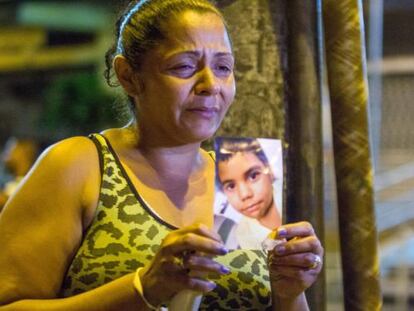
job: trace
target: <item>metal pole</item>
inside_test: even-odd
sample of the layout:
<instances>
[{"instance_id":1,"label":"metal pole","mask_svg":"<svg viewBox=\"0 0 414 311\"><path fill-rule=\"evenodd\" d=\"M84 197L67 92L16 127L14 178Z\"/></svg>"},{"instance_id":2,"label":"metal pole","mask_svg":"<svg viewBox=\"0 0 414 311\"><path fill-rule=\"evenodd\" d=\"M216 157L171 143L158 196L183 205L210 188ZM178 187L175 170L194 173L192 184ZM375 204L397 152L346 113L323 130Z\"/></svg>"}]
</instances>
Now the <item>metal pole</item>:
<instances>
[{"instance_id":1,"label":"metal pole","mask_svg":"<svg viewBox=\"0 0 414 311\"><path fill-rule=\"evenodd\" d=\"M368 101L367 76L365 57L365 47L363 37L364 29L361 2L357 0L325 0L323 9L326 49L326 55L331 106L338 206L342 263L343 273L345 310L353 311L380 310L381 304L377 248L377 236L375 220L373 190L373 175L370 154L367 105Z\"/></svg>"},{"instance_id":2,"label":"metal pole","mask_svg":"<svg viewBox=\"0 0 414 311\"><path fill-rule=\"evenodd\" d=\"M287 86L286 125L287 123L286 138L288 144L287 171L287 222L306 220L312 223L320 239L324 239L323 220L323 207L322 132L321 124L322 117L320 61L318 46L321 38L318 28L318 7L321 1L286 0L287 44L287 54L288 66L286 76ZM311 310L325 310L325 282L324 273L320 274L319 280L307 291L307 296Z\"/></svg>"}]
</instances>

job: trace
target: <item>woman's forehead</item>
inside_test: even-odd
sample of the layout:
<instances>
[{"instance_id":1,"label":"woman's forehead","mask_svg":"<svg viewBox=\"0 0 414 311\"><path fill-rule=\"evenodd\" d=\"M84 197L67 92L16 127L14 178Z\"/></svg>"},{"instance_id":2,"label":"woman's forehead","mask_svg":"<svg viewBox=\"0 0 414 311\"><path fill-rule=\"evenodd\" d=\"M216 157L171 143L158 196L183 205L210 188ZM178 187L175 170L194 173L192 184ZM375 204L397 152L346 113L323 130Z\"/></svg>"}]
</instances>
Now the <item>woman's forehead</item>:
<instances>
[{"instance_id":1,"label":"woman's forehead","mask_svg":"<svg viewBox=\"0 0 414 311\"><path fill-rule=\"evenodd\" d=\"M232 54L230 39L221 17L214 13L201 13L193 11L185 11L178 16L171 18L164 26L166 39L159 45L158 51L164 54L167 56L183 52L193 51L197 52L206 49L214 51L216 53L223 53Z\"/></svg>"}]
</instances>

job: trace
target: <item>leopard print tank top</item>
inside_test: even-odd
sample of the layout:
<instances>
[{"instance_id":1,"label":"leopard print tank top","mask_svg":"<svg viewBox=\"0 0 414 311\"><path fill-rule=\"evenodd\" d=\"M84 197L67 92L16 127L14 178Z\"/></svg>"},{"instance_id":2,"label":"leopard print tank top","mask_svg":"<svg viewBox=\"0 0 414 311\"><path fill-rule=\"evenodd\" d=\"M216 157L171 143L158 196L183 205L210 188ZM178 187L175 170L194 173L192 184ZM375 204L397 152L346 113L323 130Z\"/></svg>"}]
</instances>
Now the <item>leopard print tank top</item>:
<instances>
[{"instance_id":1,"label":"leopard print tank top","mask_svg":"<svg viewBox=\"0 0 414 311\"><path fill-rule=\"evenodd\" d=\"M102 177L99 201L94 219L84 236L83 240L69 268L62 285L61 296L65 297L72 296L93 289L131 272L147 264L154 255L165 236L176 228L161 219L144 201L137 190L133 185L108 141L101 135L95 134L91 136L99 151ZM212 280L218 284L214 290L203 296L199 310L271 310L271 294L265 254L261 251L245 250L234 250L223 256L217 257L217 261L231 269L231 274L219 276Z\"/></svg>"}]
</instances>

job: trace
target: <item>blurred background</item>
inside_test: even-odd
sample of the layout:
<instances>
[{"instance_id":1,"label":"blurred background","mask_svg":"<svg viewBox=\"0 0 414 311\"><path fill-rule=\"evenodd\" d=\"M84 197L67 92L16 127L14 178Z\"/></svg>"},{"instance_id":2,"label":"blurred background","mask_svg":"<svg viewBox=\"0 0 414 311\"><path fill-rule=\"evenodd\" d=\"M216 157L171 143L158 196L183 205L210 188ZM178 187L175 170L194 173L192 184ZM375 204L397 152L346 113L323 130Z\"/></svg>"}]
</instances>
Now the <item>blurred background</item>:
<instances>
[{"instance_id":1,"label":"blurred background","mask_svg":"<svg viewBox=\"0 0 414 311\"><path fill-rule=\"evenodd\" d=\"M414 121L414 1L406 0L372 0L365 3L367 34L367 46L370 94L371 137L375 175L375 201L379 244L384 310L414 310Z\"/></svg>"},{"instance_id":2,"label":"blurred background","mask_svg":"<svg viewBox=\"0 0 414 311\"><path fill-rule=\"evenodd\" d=\"M74 135L85 135L108 127L124 125L128 117L122 104L123 96L105 85L103 78L105 52L112 43L114 14L121 1L62 1L37 1L33 0L11 1L0 0L0 142L3 164L0 169L0 185L4 190L0 202L4 202L36 157L44 148L62 138ZM369 109L372 151L375 175L375 203L379 242L384 310L414 310L414 0L372 0L363 2L366 30L366 49L368 60L370 99ZM341 279L334 190L334 172L330 169L332 162L332 150L329 110L325 106L323 121L325 160L327 164L325 172L325 205L327 266L327 310L342 310Z\"/></svg>"}]
</instances>

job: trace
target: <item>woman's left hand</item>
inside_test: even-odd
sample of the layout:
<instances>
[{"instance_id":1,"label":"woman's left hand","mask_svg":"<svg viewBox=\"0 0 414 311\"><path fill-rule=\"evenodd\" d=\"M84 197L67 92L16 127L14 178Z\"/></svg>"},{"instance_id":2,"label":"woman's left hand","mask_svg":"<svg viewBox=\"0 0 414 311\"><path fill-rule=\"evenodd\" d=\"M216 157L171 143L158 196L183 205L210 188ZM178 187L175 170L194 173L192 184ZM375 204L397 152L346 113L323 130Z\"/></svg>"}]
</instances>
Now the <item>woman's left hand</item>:
<instances>
[{"instance_id":1,"label":"woman's left hand","mask_svg":"<svg viewBox=\"0 0 414 311\"><path fill-rule=\"evenodd\" d=\"M315 282L322 268L324 251L319 240L315 234L314 230L311 224L307 222L299 222L297 223L287 224L280 227L274 232L274 239L286 239L285 241L276 246L273 250L269 251L268 260L269 272L273 291L275 295L281 298L289 298L294 299L302 293Z\"/></svg>"}]
</instances>

